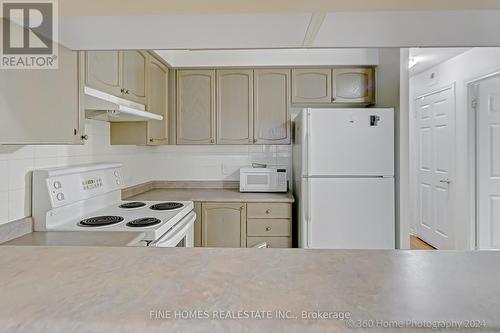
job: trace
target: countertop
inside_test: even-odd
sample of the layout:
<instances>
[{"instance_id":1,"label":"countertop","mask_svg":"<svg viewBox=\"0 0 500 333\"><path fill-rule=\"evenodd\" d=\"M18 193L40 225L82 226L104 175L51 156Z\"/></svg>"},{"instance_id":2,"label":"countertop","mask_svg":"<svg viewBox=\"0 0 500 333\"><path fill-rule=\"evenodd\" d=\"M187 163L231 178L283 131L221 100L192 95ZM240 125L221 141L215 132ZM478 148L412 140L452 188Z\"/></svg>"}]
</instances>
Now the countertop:
<instances>
[{"instance_id":1,"label":"countertop","mask_svg":"<svg viewBox=\"0 0 500 333\"><path fill-rule=\"evenodd\" d=\"M212 202L281 202L290 203L294 202L294 197L290 192L286 193L240 193L238 189L230 189L220 188L216 189L200 188L166 188L162 189L153 189L143 193L130 197L126 198L126 200L140 200L163 201L170 201L174 200L183 201Z\"/></svg>"},{"instance_id":2,"label":"countertop","mask_svg":"<svg viewBox=\"0 0 500 333\"><path fill-rule=\"evenodd\" d=\"M144 236L144 232L108 232L86 231L74 232L55 231L51 232L33 232L4 243L0 245L25 246L128 246L137 244Z\"/></svg>"},{"instance_id":3,"label":"countertop","mask_svg":"<svg viewBox=\"0 0 500 333\"><path fill-rule=\"evenodd\" d=\"M432 330L415 327L425 325L440 325L455 319L465 326L465 320L477 320L479 325L486 324L486 329L477 332L500 331L500 264L500 252L376 251L278 249L201 249L106 247L18 247L2 246L0 250L0 324L3 332L195 332L352 332L351 325L381 325L370 329L353 331L374 332L427 332ZM407 325L408 329L385 329L383 325ZM278 319L277 309L287 319ZM338 316L350 317L350 320L337 320ZM414 324L397 322L411 320ZM213 320L222 317L234 319ZM199 319L185 319L191 316ZM302 319L303 314L310 319Z\"/></svg>"}]
</instances>

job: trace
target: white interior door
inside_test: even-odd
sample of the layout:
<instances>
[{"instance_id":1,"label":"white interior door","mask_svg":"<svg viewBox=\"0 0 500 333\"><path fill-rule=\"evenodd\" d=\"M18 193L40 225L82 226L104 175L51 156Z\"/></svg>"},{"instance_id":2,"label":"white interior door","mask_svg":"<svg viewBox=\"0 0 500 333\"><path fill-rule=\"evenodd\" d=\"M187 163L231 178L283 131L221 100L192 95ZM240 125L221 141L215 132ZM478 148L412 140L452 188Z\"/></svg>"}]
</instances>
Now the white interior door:
<instances>
[{"instance_id":1,"label":"white interior door","mask_svg":"<svg viewBox=\"0 0 500 333\"><path fill-rule=\"evenodd\" d=\"M415 108L415 121L417 128L417 140L418 186L417 233L419 237L438 249L453 249L454 244L452 218L452 210L453 172L455 157L455 95L454 86L443 90L417 98Z\"/></svg>"},{"instance_id":2,"label":"white interior door","mask_svg":"<svg viewBox=\"0 0 500 333\"><path fill-rule=\"evenodd\" d=\"M483 81L478 85L477 106L477 199L478 245L479 249L500 249L500 77L496 77Z\"/></svg>"}]
</instances>

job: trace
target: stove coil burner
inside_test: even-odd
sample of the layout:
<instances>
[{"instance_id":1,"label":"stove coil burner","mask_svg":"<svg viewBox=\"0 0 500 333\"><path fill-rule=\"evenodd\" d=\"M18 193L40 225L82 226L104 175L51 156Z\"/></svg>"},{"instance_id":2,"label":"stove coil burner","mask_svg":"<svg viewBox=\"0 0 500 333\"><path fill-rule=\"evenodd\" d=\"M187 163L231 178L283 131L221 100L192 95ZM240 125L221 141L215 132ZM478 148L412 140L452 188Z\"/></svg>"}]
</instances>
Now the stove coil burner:
<instances>
[{"instance_id":1,"label":"stove coil burner","mask_svg":"<svg viewBox=\"0 0 500 333\"><path fill-rule=\"evenodd\" d=\"M146 205L146 203L142 202L128 202L119 206L119 208L129 209L133 208L137 208L142 207Z\"/></svg>"},{"instance_id":2,"label":"stove coil burner","mask_svg":"<svg viewBox=\"0 0 500 333\"><path fill-rule=\"evenodd\" d=\"M185 206L181 203L175 202L164 202L166 203L162 203L156 204L151 206L150 209L155 210L163 211L164 210L171 210L178 209L183 207Z\"/></svg>"},{"instance_id":3,"label":"stove coil burner","mask_svg":"<svg viewBox=\"0 0 500 333\"><path fill-rule=\"evenodd\" d=\"M79 226L86 227L95 227L112 225L118 223L122 222L125 218L118 216L97 216L99 217L94 217L83 220L78 223Z\"/></svg>"},{"instance_id":4,"label":"stove coil burner","mask_svg":"<svg viewBox=\"0 0 500 333\"><path fill-rule=\"evenodd\" d=\"M161 224L161 220L154 218L149 217L147 218L142 218L131 221L126 224L129 227L147 227L159 224L160 222Z\"/></svg>"}]
</instances>

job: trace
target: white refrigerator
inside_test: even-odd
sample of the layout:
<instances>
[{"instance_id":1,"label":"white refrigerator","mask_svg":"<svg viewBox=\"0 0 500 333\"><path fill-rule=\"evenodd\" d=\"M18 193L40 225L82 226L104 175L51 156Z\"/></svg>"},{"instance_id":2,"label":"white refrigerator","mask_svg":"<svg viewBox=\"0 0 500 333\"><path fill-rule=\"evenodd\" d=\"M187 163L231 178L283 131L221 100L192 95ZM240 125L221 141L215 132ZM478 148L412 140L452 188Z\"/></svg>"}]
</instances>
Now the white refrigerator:
<instances>
[{"instance_id":1,"label":"white refrigerator","mask_svg":"<svg viewBox=\"0 0 500 333\"><path fill-rule=\"evenodd\" d=\"M363 109L303 109L294 122L295 128L293 154L294 191L298 204L299 247L318 249L395 249L395 194L394 175L394 109L366 108Z\"/></svg>"}]
</instances>

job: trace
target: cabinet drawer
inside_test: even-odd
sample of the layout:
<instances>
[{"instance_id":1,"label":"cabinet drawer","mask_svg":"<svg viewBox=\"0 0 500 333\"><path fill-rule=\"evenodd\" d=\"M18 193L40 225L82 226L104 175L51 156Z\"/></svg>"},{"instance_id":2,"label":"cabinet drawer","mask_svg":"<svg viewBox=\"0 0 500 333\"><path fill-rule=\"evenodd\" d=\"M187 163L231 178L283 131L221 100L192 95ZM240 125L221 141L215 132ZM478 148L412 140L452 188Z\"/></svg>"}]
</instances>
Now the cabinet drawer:
<instances>
[{"instance_id":1,"label":"cabinet drawer","mask_svg":"<svg viewBox=\"0 0 500 333\"><path fill-rule=\"evenodd\" d=\"M262 242L266 242L268 247L271 248L290 248L291 246L291 239L288 237L247 237L247 247L250 248Z\"/></svg>"},{"instance_id":2,"label":"cabinet drawer","mask_svg":"<svg viewBox=\"0 0 500 333\"><path fill-rule=\"evenodd\" d=\"M291 217L290 204L286 203L249 203L247 208L248 218L258 218L263 219L261 218L287 219Z\"/></svg>"},{"instance_id":3,"label":"cabinet drawer","mask_svg":"<svg viewBox=\"0 0 500 333\"><path fill-rule=\"evenodd\" d=\"M247 236L290 236L290 226L291 224L289 219L249 219L247 222Z\"/></svg>"}]
</instances>

